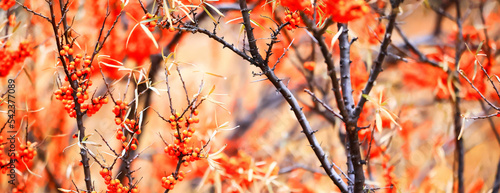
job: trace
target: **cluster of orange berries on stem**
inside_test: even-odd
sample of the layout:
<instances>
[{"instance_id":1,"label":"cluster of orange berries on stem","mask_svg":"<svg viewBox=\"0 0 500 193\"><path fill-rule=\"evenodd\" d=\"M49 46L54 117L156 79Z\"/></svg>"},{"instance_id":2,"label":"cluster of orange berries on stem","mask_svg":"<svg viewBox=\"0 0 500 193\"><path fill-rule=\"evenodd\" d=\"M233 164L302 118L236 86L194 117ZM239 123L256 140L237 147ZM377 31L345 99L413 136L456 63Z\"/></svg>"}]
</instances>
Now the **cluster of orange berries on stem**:
<instances>
[{"instance_id":1,"label":"cluster of orange berries on stem","mask_svg":"<svg viewBox=\"0 0 500 193\"><path fill-rule=\"evenodd\" d=\"M23 62L25 58L29 57L33 55L33 51L30 47L30 44L28 40L25 40L21 42L20 43L17 50L12 50L8 49L11 45L11 43L7 41L4 46L0 48L0 77L4 77L8 75L8 74L15 64Z\"/></svg>"},{"instance_id":2,"label":"cluster of orange berries on stem","mask_svg":"<svg viewBox=\"0 0 500 193\"><path fill-rule=\"evenodd\" d=\"M160 26L164 26L168 23L167 22L166 20L160 21L162 22L157 23L156 19L153 18L156 16L149 13L148 13L141 19L145 20L149 20L153 19L154 20L145 23L145 25L151 32L154 31L155 27L159 25ZM174 32L175 30L176 29L172 26L171 25L168 29L169 32Z\"/></svg>"},{"instance_id":3,"label":"cluster of orange berries on stem","mask_svg":"<svg viewBox=\"0 0 500 193\"><path fill-rule=\"evenodd\" d=\"M112 179L111 175L112 173L108 168L104 168L99 172L102 177L105 181L105 183L107 186L107 193L118 193L125 192L138 193L139 191L140 190L136 187L135 187L131 189L127 186L125 186L121 183L119 179Z\"/></svg>"},{"instance_id":4,"label":"cluster of orange berries on stem","mask_svg":"<svg viewBox=\"0 0 500 193\"><path fill-rule=\"evenodd\" d=\"M11 164L11 160L17 160L17 162L23 161L23 162L27 163L32 160L37 155L37 151L35 149L35 144L29 141L26 142L26 144L20 144L15 152L9 152L10 157L5 156L3 148L4 149L5 148L3 136L0 136L0 166L5 166L9 164ZM2 173L7 173L7 171L11 168L7 167L2 167Z\"/></svg>"},{"instance_id":5,"label":"cluster of orange berries on stem","mask_svg":"<svg viewBox=\"0 0 500 193\"><path fill-rule=\"evenodd\" d=\"M170 116L168 121L169 121L171 125L171 129L174 130L174 135L175 139L173 144L169 144L164 148L164 152L178 160L178 163L185 167L189 166L189 163L199 160L205 157L200 148L196 147L188 147L188 143L189 143L195 131L194 127L189 127L193 124L199 123L198 113L198 110L194 110L191 117L187 118L187 120L178 113ZM184 178L184 174L182 171L177 174L162 178L162 187L172 190L177 180L182 181Z\"/></svg>"},{"instance_id":6,"label":"cluster of orange berries on stem","mask_svg":"<svg viewBox=\"0 0 500 193\"><path fill-rule=\"evenodd\" d=\"M285 19L284 17L285 22L289 22L290 24L291 25L287 25L286 28L288 30L292 30L297 28L301 21L300 15L299 15L298 11L292 12L288 10L286 10L285 13L286 14Z\"/></svg>"},{"instance_id":7,"label":"cluster of orange berries on stem","mask_svg":"<svg viewBox=\"0 0 500 193\"><path fill-rule=\"evenodd\" d=\"M158 24L156 20L153 20L146 23L145 24L146 28L147 26L150 32L154 31L155 28ZM154 19L155 16L150 14L151 13L147 13L143 18L143 20ZM175 30L176 29L172 27L174 26L170 26L168 29L169 32L174 32ZM165 19L163 22L162 20L159 24L162 26L166 24L166 23Z\"/></svg>"},{"instance_id":8,"label":"cluster of orange berries on stem","mask_svg":"<svg viewBox=\"0 0 500 193\"><path fill-rule=\"evenodd\" d=\"M80 54L76 54L72 61L69 61L67 68L71 81L77 81L77 87L74 91L70 85L62 87L54 92L55 98L58 100L62 101L70 117L76 117L75 102L75 95L76 97L76 101L80 104L81 108L81 112L85 112L89 117L96 113L103 105L108 103L108 98L104 96L97 97L92 99L89 103L84 104L85 101L89 99L88 87L92 85L92 81L90 79L90 75L92 71L91 60L91 56L84 57ZM74 51L69 45L65 45L59 52L62 58L68 59L74 55ZM68 77L66 76L64 81L68 81Z\"/></svg>"},{"instance_id":9,"label":"cluster of orange berries on stem","mask_svg":"<svg viewBox=\"0 0 500 193\"><path fill-rule=\"evenodd\" d=\"M151 32L154 31L155 27L157 26L157 22L155 20L151 20L153 21L150 21L146 23L145 24L146 28L147 26L148 28ZM150 14L150 13L147 13L143 18L143 20L145 20L151 19L155 16Z\"/></svg>"},{"instance_id":10,"label":"cluster of orange berries on stem","mask_svg":"<svg viewBox=\"0 0 500 193\"><path fill-rule=\"evenodd\" d=\"M120 100L116 100L118 101L115 101L115 105L112 111L115 115L115 124L118 125L122 125L123 121L124 120L120 117L125 114L125 110L126 111L128 106L126 102Z\"/></svg>"},{"instance_id":11,"label":"cluster of orange berries on stem","mask_svg":"<svg viewBox=\"0 0 500 193\"><path fill-rule=\"evenodd\" d=\"M173 176L175 175L170 175L167 177L162 177L161 181L162 183L162 187L166 189L172 190L177 182L178 181L183 181L184 177L185 177L185 173L182 171L180 171L177 175L177 179Z\"/></svg>"},{"instance_id":12,"label":"cluster of orange berries on stem","mask_svg":"<svg viewBox=\"0 0 500 193\"><path fill-rule=\"evenodd\" d=\"M37 154L34 147L35 144L34 144L27 140L26 145L24 144L19 145L19 148L15 154L15 156L14 158L19 161L21 160L25 162L25 163L31 161Z\"/></svg>"},{"instance_id":13,"label":"cluster of orange berries on stem","mask_svg":"<svg viewBox=\"0 0 500 193\"><path fill-rule=\"evenodd\" d=\"M10 191L12 191L12 193L21 193L26 191L26 185L24 183L20 183Z\"/></svg>"},{"instance_id":14,"label":"cluster of orange berries on stem","mask_svg":"<svg viewBox=\"0 0 500 193\"><path fill-rule=\"evenodd\" d=\"M3 10L7 10L13 6L15 5L16 1L14 0L0 0L0 6Z\"/></svg>"},{"instance_id":15,"label":"cluster of orange berries on stem","mask_svg":"<svg viewBox=\"0 0 500 193\"><path fill-rule=\"evenodd\" d=\"M115 115L115 124L121 126L120 128L117 128L117 132L116 139L120 140L123 142L123 146L127 151L129 147L126 142L127 138L124 134L124 129L122 129L122 127L126 127L125 131L134 131L132 132L138 135L141 134L141 130L139 128L139 124L136 120L127 118L123 120L122 116L124 116L127 109L127 103L120 100L116 100L118 101L115 101L115 105L112 111ZM134 137L131 142L130 149L135 150L136 150L138 145L139 145L138 140Z\"/></svg>"}]
</instances>

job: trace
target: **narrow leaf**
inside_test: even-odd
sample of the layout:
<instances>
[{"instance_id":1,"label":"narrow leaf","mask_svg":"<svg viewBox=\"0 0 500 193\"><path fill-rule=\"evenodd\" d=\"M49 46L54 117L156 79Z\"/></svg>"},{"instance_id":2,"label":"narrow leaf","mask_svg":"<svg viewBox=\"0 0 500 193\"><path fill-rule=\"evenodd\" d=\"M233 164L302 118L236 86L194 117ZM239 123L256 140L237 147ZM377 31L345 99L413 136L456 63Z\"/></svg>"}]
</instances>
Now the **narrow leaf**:
<instances>
[{"instance_id":1,"label":"narrow leaf","mask_svg":"<svg viewBox=\"0 0 500 193\"><path fill-rule=\"evenodd\" d=\"M140 26L141 26L143 30L146 34L153 42L156 48L158 49L159 47L153 35L146 26L141 23Z\"/></svg>"},{"instance_id":2,"label":"narrow leaf","mask_svg":"<svg viewBox=\"0 0 500 193\"><path fill-rule=\"evenodd\" d=\"M343 29L343 27L341 27L338 31L333 37L330 43L330 51L331 53L334 45L334 44L342 33Z\"/></svg>"},{"instance_id":3,"label":"narrow leaf","mask_svg":"<svg viewBox=\"0 0 500 193\"><path fill-rule=\"evenodd\" d=\"M208 3L204 2L204 4L205 4L211 8L219 14L220 16L225 17L223 13L218 10L217 8L212 5Z\"/></svg>"},{"instance_id":4,"label":"narrow leaf","mask_svg":"<svg viewBox=\"0 0 500 193\"><path fill-rule=\"evenodd\" d=\"M263 26L251 19L251 23L255 24L256 25L262 29L262 30L266 30L265 29Z\"/></svg>"},{"instance_id":5,"label":"narrow leaf","mask_svg":"<svg viewBox=\"0 0 500 193\"><path fill-rule=\"evenodd\" d=\"M465 119L467 118L463 117L462 118L462 124L460 130L460 132L457 138L457 140L460 140L463 134L464 129L465 125L464 127Z\"/></svg>"},{"instance_id":6,"label":"narrow leaf","mask_svg":"<svg viewBox=\"0 0 500 193\"><path fill-rule=\"evenodd\" d=\"M205 8L207 7L202 7L207 14L213 21L215 23L217 23L216 19L212 16L212 14Z\"/></svg>"},{"instance_id":7,"label":"narrow leaf","mask_svg":"<svg viewBox=\"0 0 500 193\"><path fill-rule=\"evenodd\" d=\"M475 80L477 72L477 65L478 67L477 62L479 61L475 60L474 63L474 70L472 80Z\"/></svg>"},{"instance_id":8,"label":"narrow leaf","mask_svg":"<svg viewBox=\"0 0 500 193\"><path fill-rule=\"evenodd\" d=\"M377 129L377 132L381 132L382 128L382 120L379 112L378 111L375 115L375 121Z\"/></svg>"},{"instance_id":9,"label":"narrow leaf","mask_svg":"<svg viewBox=\"0 0 500 193\"><path fill-rule=\"evenodd\" d=\"M132 29L127 39L126 44L126 49L128 46L129 40L132 34L135 29L140 23L137 23Z\"/></svg>"},{"instance_id":10,"label":"narrow leaf","mask_svg":"<svg viewBox=\"0 0 500 193\"><path fill-rule=\"evenodd\" d=\"M215 85L214 84L212 88L208 94L208 95L212 94L215 89Z\"/></svg>"},{"instance_id":11,"label":"narrow leaf","mask_svg":"<svg viewBox=\"0 0 500 193\"><path fill-rule=\"evenodd\" d=\"M478 46L478 47L476 51L476 54L477 56L480 51L483 45L484 41L485 40L481 41L479 45Z\"/></svg>"},{"instance_id":12,"label":"narrow leaf","mask_svg":"<svg viewBox=\"0 0 500 193\"><path fill-rule=\"evenodd\" d=\"M381 108L381 111L385 113L386 113L386 114L389 118L391 121L392 122L400 128L401 131L401 126L396 122L394 118L398 118L397 117L393 117L390 111L386 110L385 108Z\"/></svg>"}]
</instances>

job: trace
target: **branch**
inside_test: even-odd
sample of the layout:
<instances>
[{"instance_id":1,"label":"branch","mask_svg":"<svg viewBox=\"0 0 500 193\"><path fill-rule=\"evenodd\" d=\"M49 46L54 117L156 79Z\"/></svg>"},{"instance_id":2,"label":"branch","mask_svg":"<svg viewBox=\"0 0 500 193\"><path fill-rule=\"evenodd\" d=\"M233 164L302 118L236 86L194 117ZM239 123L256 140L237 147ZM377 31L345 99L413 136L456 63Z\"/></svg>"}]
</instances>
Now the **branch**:
<instances>
[{"instance_id":1,"label":"branch","mask_svg":"<svg viewBox=\"0 0 500 193\"><path fill-rule=\"evenodd\" d=\"M355 110L354 115L356 118L360 115L364 105L368 100L362 95L368 95L373 87L377 78L379 74L382 70L382 65L386 55L387 55L387 49L391 41L392 33L394 28L397 15L399 11L399 6L401 2L400 0L397 0L393 3L391 3L392 11L389 17L389 22L386 28L384 37L383 41L381 45L380 51L376 59L373 64L374 64L371 70L368 81L363 90L358 103Z\"/></svg>"},{"instance_id":2,"label":"branch","mask_svg":"<svg viewBox=\"0 0 500 193\"><path fill-rule=\"evenodd\" d=\"M258 49L256 44L256 40L253 33L253 29L251 25L249 10L247 6L246 0L240 0L239 2L250 49L250 52L252 56L251 61L257 65L262 71L263 73L280 93L285 99L289 104L303 130L303 132L316 155L320 161L325 171L333 182L337 185L342 192L347 192L347 185L343 182L341 177L333 170L333 166L327 158L326 153L324 152L316 138L314 137L314 133L299 105L298 102L291 92L286 86L274 73L270 68L268 64L263 60L262 56L258 53Z\"/></svg>"},{"instance_id":3,"label":"branch","mask_svg":"<svg viewBox=\"0 0 500 193\"><path fill-rule=\"evenodd\" d=\"M494 183L492 191L492 193L498 193L500 189L500 162L499 160L497 167L497 171L495 177Z\"/></svg>"},{"instance_id":4,"label":"branch","mask_svg":"<svg viewBox=\"0 0 500 193\"><path fill-rule=\"evenodd\" d=\"M342 100L341 88L338 81L337 75L332 57L332 55L328 49L328 47L323 37L321 32L315 29L314 24L302 13L304 23L305 22L309 29L312 29L314 34L313 34L320 48L322 54L324 58L327 65L328 74L331 80L334 94L338 108L342 117L345 117L344 121L348 120L350 116L349 115ZM333 22L332 20L328 19L325 24L325 28L332 24Z\"/></svg>"},{"instance_id":5,"label":"branch","mask_svg":"<svg viewBox=\"0 0 500 193\"><path fill-rule=\"evenodd\" d=\"M306 89L304 91L310 95L313 99L313 100L318 102L319 103L326 109L331 113L342 120L343 120L343 117L339 114L336 112L330 107L320 99L316 97L316 95L310 91Z\"/></svg>"},{"instance_id":6,"label":"branch","mask_svg":"<svg viewBox=\"0 0 500 193\"><path fill-rule=\"evenodd\" d=\"M16 2L17 4L21 6L27 11L34 14L35 15L36 15L46 20L50 23L52 23L51 19L50 19L46 16L45 16L40 13L34 11L25 6L21 3L17 1Z\"/></svg>"},{"instance_id":7,"label":"branch","mask_svg":"<svg viewBox=\"0 0 500 193\"><path fill-rule=\"evenodd\" d=\"M464 158L464 154L465 154L464 150L463 137L459 139L458 137L461 133L462 127L460 104L459 90L456 85L459 84L460 84L458 75L459 65L460 59L463 52L463 45L464 41L463 39L461 15L460 6L460 0L455 0L456 12L456 22L458 30L456 44L455 67L456 71L452 74L448 74L454 76L452 81L456 81L456 84L452 83L455 94L454 107L454 125L456 152L455 154L456 158L455 158L458 163L457 168L457 173L458 193L464 193L465 190L464 185L464 164L465 166Z\"/></svg>"},{"instance_id":8,"label":"branch","mask_svg":"<svg viewBox=\"0 0 500 193\"><path fill-rule=\"evenodd\" d=\"M345 109L347 114L351 115L353 114L355 105L352 94L353 90L352 89L350 74L350 62L351 64L350 55L350 47L351 43L349 42L348 35L348 24L338 23L338 30L343 30L339 37L340 59L340 64L341 84L343 99ZM345 121L352 121L350 117Z\"/></svg>"}]
</instances>

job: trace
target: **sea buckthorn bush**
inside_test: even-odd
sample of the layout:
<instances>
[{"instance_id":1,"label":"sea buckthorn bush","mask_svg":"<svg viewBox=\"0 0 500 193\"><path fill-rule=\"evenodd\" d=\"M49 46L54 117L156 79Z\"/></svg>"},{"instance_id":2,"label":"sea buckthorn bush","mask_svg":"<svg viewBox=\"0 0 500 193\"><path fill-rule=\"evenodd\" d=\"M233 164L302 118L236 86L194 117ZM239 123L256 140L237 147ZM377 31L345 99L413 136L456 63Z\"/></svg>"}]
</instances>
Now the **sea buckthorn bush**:
<instances>
[{"instance_id":1,"label":"sea buckthorn bush","mask_svg":"<svg viewBox=\"0 0 500 193\"><path fill-rule=\"evenodd\" d=\"M341 192L346 193L387 192L496 192L500 191L499 136L497 119L500 115L498 66L500 37L498 0L405 1L401 0L315 0L311 1L273 0L95 0L91 1L73 0L0 0L0 113L0 192L117 192Z\"/></svg>"}]
</instances>

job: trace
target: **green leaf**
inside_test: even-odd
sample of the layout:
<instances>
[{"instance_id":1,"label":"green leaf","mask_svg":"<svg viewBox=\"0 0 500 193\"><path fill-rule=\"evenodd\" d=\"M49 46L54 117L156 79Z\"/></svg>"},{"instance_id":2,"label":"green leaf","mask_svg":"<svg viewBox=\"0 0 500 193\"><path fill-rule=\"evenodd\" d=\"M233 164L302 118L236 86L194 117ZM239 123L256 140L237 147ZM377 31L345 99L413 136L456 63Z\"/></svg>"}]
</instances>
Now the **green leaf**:
<instances>
[{"instance_id":1,"label":"green leaf","mask_svg":"<svg viewBox=\"0 0 500 193\"><path fill-rule=\"evenodd\" d=\"M155 21L162 18L163 17L158 16L157 17L153 17L149 19L142 20L140 23L146 23L151 21Z\"/></svg>"},{"instance_id":2,"label":"green leaf","mask_svg":"<svg viewBox=\"0 0 500 193\"><path fill-rule=\"evenodd\" d=\"M482 47L484 42L484 40L480 42L478 47L476 51L476 54L477 56Z\"/></svg>"},{"instance_id":3,"label":"green leaf","mask_svg":"<svg viewBox=\"0 0 500 193\"><path fill-rule=\"evenodd\" d=\"M362 94L362 97L369 101L373 101L371 97L370 96L366 94Z\"/></svg>"},{"instance_id":4,"label":"green leaf","mask_svg":"<svg viewBox=\"0 0 500 193\"><path fill-rule=\"evenodd\" d=\"M217 23L216 19L212 16L212 14L205 8L207 7L202 6L202 7L207 14L213 21L215 23Z\"/></svg>"},{"instance_id":5,"label":"green leaf","mask_svg":"<svg viewBox=\"0 0 500 193\"><path fill-rule=\"evenodd\" d=\"M259 27L263 30L265 30L265 28L263 26L251 19L251 22Z\"/></svg>"},{"instance_id":6,"label":"green leaf","mask_svg":"<svg viewBox=\"0 0 500 193\"><path fill-rule=\"evenodd\" d=\"M208 3L205 2L203 3L210 7L220 15L220 16L225 17L223 13L218 10L217 8L212 5Z\"/></svg>"}]
</instances>

